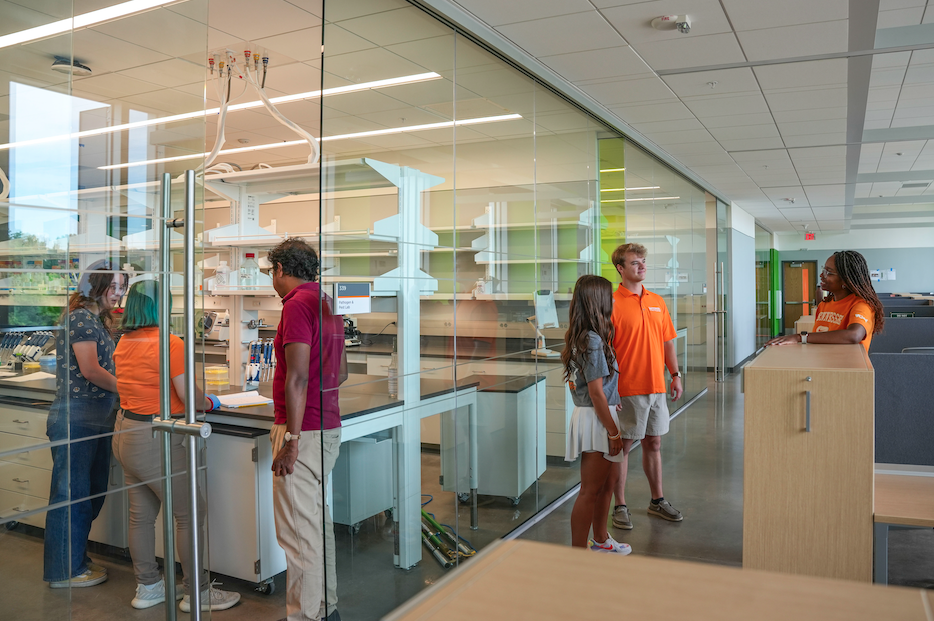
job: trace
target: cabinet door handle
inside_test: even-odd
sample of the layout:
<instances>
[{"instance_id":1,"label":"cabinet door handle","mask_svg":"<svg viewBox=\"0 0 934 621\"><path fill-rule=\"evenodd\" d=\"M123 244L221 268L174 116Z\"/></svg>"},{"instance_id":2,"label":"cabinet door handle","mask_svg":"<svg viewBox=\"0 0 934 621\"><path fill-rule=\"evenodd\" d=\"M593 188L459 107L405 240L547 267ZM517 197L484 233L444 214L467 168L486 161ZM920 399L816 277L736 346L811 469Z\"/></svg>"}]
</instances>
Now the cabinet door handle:
<instances>
[{"instance_id":1,"label":"cabinet door handle","mask_svg":"<svg viewBox=\"0 0 934 621\"><path fill-rule=\"evenodd\" d=\"M805 391L806 399L806 424L805 431L810 433L811 429L811 391Z\"/></svg>"},{"instance_id":2,"label":"cabinet door handle","mask_svg":"<svg viewBox=\"0 0 934 621\"><path fill-rule=\"evenodd\" d=\"M17 477L12 479L13 482L27 484L29 483L29 480L24 480Z\"/></svg>"},{"instance_id":3,"label":"cabinet door handle","mask_svg":"<svg viewBox=\"0 0 934 621\"><path fill-rule=\"evenodd\" d=\"M14 420L12 422L16 424L29 424L29 421L27 420L12 419Z\"/></svg>"}]
</instances>

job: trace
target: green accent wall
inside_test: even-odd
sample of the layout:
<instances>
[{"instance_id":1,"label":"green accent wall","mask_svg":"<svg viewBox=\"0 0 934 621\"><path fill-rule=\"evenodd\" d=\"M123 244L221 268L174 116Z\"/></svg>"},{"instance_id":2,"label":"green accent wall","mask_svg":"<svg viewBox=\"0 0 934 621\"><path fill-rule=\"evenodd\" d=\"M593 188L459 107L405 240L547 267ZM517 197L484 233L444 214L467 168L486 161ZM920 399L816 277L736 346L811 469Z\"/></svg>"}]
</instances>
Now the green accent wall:
<instances>
[{"instance_id":1,"label":"green accent wall","mask_svg":"<svg viewBox=\"0 0 934 621\"><path fill-rule=\"evenodd\" d=\"M780 316L781 308L778 303L778 296L781 289L781 267L779 255L779 251L775 249L770 249L770 295L769 295L771 315L771 332L772 337L779 336L782 332L782 321Z\"/></svg>"}]
</instances>

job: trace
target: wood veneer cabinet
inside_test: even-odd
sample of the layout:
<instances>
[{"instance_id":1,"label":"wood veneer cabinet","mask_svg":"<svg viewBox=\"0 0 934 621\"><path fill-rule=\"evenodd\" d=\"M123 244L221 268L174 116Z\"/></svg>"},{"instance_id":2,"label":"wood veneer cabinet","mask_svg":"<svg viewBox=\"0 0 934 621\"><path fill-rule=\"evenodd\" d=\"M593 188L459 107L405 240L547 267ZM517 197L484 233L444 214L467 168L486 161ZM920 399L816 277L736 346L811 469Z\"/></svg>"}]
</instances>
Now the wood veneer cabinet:
<instances>
[{"instance_id":1,"label":"wood veneer cabinet","mask_svg":"<svg viewBox=\"0 0 934 621\"><path fill-rule=\"evenodd\" d=\"M864 349L861 345L825 345L812 344L770 347L743 370L745 399L743 567L869 582L872 576L874 442L874 372Z\"/></svg>"}]
</instances>

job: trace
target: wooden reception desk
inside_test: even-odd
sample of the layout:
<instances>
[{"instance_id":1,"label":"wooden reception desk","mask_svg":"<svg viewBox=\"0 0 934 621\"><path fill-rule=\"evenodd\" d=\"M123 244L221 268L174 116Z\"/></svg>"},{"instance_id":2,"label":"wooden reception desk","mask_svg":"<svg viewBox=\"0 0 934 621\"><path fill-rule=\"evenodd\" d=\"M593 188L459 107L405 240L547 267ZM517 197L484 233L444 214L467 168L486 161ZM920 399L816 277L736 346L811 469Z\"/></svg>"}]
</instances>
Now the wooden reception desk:
<instances>
[{"instance_id":1,"label":"wooden reception desk","mask_svg":"<svg viewBox=\"0 0 934 621\"><path fill-rule=\"evenodd\" d=\"M872 579L873 543L874 409L874 371L861 345L792 345L770 347L744 369L745 417L743 567L868 582Z\"/></svg>"}]
</instances>

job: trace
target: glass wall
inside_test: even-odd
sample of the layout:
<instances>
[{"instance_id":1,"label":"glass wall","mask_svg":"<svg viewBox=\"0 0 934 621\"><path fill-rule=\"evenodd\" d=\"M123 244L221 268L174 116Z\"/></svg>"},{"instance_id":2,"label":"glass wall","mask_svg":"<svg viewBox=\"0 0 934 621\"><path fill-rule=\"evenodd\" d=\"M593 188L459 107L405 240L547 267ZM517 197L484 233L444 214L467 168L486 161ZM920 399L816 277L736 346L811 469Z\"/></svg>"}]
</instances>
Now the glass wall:
<instances>
[{"instance_id":1,"label":"glass wall","mask_svg":"<svg viewBox=\"0 0 934 621\"><path fill-rule=\"evenodd\" d=\"M772 338L772 313L770 304L772 267L771 266L772 242L772 235L767 231L757 224L755 240L756 266L756 344L758 348Z\"/></svg>"},{"instance_id":2,"label":"glass wall","mask_svg":"<svg viewBox=\"0 0 934 621\"><path fill-rule=\"evenodd\" d=\"M272 357L273 338L284 330L281 277L266 255L286 237L304 238L320 258L309 381L321 388L307 398L303 444L317 446L317 515L333 519L333 548L319 529L308 536L326 570L325 607L351 619L378 619L492 542L515 530L579 484L579 463L563 460L572 405L560 360L573 286L582 274L599 274L620 283L609 256L622 243L637 242L649 248L646 287L662 296L672 317L686 393L672 411L706 389L705 282L705 193L640 148L584 114L538 82L403 0L268 3L262 19L251 19L251 4L188 0L53 37L0 48L4 62L0 164L12 182L11 198L2 202L0 320L5 332L0 363L9 361L26 336L51 334L40 350L70 351L63 309L86 268L101 258L134 281L158 277L158 232L163 227L160 182L170 173L173 216L181 216L183 171L206 166L196 191L197 270L186 270L181 254L182 230L173 233L173 327L197 355L197 381L210 393L257 391L262 404L240 409L228 404L206 416L215 429L203 446L206 565L234 592L267 594L250 602L258 617L279 618L286 603L286 556L276 538L277 454L273 379L286 362ZM113 459L104 511L92 526L90 557L117 578L92 589L40 589L53 445L77 452L77 438L47 436L45 426L56 389L55 379L21 381L13 364L0 373L0 397L8 410L0 421L0 491L0 553L25 560L15 573L0 569L16 595L9 605L20 618L63 618L104 605L129 613L136 576L128 556L126 484L119 460ZM100 8L69 2L55 14L8 3L23 18L0 35ZM199 329L191 333L179 321L184 274L199 294ZM47 68L56 54L71 68L65 75ZM325 414L339 406L340 438ZM56 508L82 504L86 494L55 502ZM157 557L163 558L161 517L156 523ZM108 445L114 427L96 435Z\"/></svg>"},{"instance_id":3,"label":"glass wall","mask_svg":"<svg viewBox=\"0 0 934 621\"><path fill-rule=\"evenodd\" d=\"M189 346L197 335L184 331L180 322L185 274L180 232L168 249L168 273L161 266L159 240L167 204L170 217L184 217L185 180L169 180L163 193L163 173L198 168L205 160L204 64L207 50L207 0L141 7L127 2L104 12L110 2L49 0L44 2L3 2L0 30L0 168L3 172L0 200L0 546L3 617L26 619L96 618L101 615L129 616L137 583L154 584L162 577L156 560L175 547L174 530L164 539L161 518L155 520L166 479L160 452L164 434L153 434L151 419L159 414L159 348L152 323L129 327L123 322L128 289L155 304L160 282L176 293L169 323ZM169 459L169 472L178 498L175 513L181 525L190 513L188 446L201 453L203 439L172 439L178 459ZM138 414L135 420L119 409L118 382L138 379ZM136 573L127 553L136 533L149 540L135 549ZM181 231L193 238L199 230L200 208ZM195 186L190 193L199 205L204 194ZM81 17L82 28L72 31L72 19ZM209 568L209 555L203 555L201 569ZM207 528L199 529L202 542L207 541Z\"/></svg>"}]
</instances>

